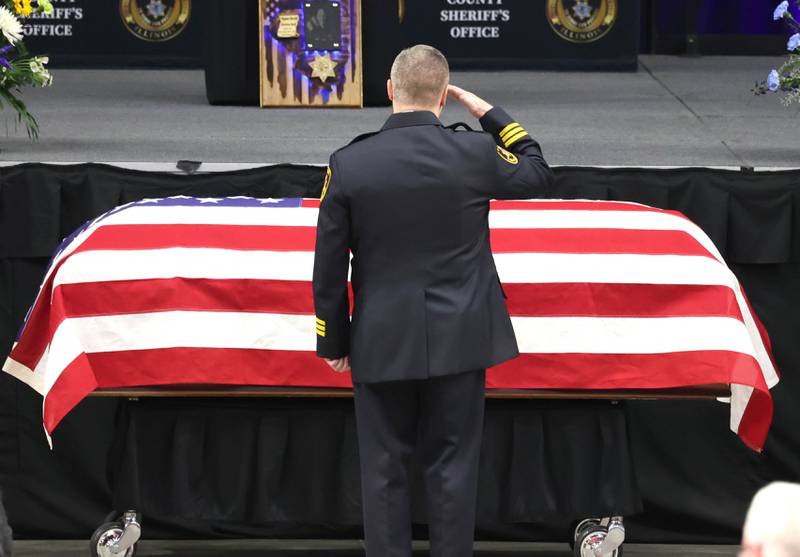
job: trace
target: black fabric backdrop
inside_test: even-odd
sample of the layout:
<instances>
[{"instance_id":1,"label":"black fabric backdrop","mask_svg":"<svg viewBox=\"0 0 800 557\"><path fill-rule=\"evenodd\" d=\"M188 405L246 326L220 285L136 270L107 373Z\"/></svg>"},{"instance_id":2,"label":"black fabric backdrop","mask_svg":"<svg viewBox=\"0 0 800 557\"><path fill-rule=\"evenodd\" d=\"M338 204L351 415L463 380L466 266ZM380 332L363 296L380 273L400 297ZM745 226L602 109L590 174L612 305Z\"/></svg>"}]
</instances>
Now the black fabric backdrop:
<instances>
[{"instance_id":1,"label":"black fabric backdrop","mask_svg":"<svg viewBox=\"0 0 800 557\"><path fill-rule=\"evenodd\" d=\"M576 515L614 509L630 515L629 530L632 541L736 542L748 500L757 488L772 480L800 481L800 345L796 338L800 325L800 225L797 217L800 171L754 173L700 169L670 170L558 168L555 197L627 200L683 211L709 234L735 271L771 335L783 382L773 390L776 417L763 455L752 453L728 430L728 407L714 402L641 402L621 404L489 401L481 469L479 536L483 538L564 539L567 522ZM86 538L112 508L135 505L146 513L146 535L153 537L196 536L359 536L357 462L351 401L139 400L87 399L70 414L55 433L55 451L49 451L42 432L40 396L12 378L0 373L0 481L11 523L18 537ZM146 197L177 195L315 196L320 191L323 170L317 167L281 166L223 174L181 175L135 172L99 165L54 166L27 164L0 169L0 346L9 347L37 289L53 247L79 224L121 203Z\"/></svg>"}]
</instances>

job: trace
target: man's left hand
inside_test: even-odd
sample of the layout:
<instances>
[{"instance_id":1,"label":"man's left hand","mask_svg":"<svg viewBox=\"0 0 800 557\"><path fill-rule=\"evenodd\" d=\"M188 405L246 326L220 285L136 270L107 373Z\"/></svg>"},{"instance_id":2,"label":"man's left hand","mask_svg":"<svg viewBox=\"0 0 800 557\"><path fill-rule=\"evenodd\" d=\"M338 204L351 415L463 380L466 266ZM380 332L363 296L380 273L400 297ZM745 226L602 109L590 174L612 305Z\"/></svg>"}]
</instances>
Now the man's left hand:
<instances>
[{"instance_id":1,"label":"man's left hand","mask_svg":"<svg viewBox=\"0 0 800 557\"><path fill-rule=\"evenodd\" d=\"M335 371L341 373L350 371L350 364L349 355L341 358L335 359L329 359L325 358L326 363Z\"/></svg>"}]
</instances>

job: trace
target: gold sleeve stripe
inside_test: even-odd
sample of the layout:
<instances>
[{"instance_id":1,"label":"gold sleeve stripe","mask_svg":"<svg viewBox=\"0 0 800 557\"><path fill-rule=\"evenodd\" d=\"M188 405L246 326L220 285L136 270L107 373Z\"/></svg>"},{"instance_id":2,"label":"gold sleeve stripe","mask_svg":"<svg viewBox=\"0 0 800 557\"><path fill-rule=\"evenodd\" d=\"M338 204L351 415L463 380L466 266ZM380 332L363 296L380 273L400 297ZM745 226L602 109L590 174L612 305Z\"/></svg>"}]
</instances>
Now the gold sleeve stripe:
<instances>
[{"instance_id":1,"label":"gold sleeve stripe","mask_svg":"<svg viewBox=\"0 0 800 557\"><path fill-rule=\"evenodd\" d=\"M316 334L319 336L324 338L326 336L326 332L324 330L320 331L321 330L317 329Z\"/></svg>"},{"instance_id":2,"label":"gold sleeve stripe","mask_svg":"<svg viewBox=\"0 0 800 557\"><path fill-rule=\"evenodd\" d=\"M323 328L326 324L326 321L317 317L316 318L316 323L323 326Z\"/></svg>"},{"instance_id":3,"label":"gold sleeve stripe","mask_svg":"<svg viewBox=\"0 0 800 557\"><path fill-rule=\"evenodd\" d=\"M319 331L325 332L326 330L327 329L323 326L318 326L317 325L316 330Z\"/></svg>"},{"instance_id":4,"label":"gold sleeve stripe","mask_svg":"<svg viewBox=\"0 0 800 557\"><path fill-rule=\"evenodd\" d=\"M510 133L514 130L521 127L518 123L514 122L506 126L500 131L498 135L502 138L509 134Z\"/></svg>"},{"instance_id":5,"label":"gold sleeve stripe","mask_svg":"<svg viewBox=\"0 0 800 557\"><path fill-rule=\"evenodd\" d=\"M506 147L509 147L514 143L520 139L528 135L528 134L524 129L519 132L520 133L515 134L507 139L505 142Z\"/></svg>"},{"instance_id":6,"label":"gold sleeve stripe","mask_svg":"<svg viewBox=\"0 0 800 557\"><path fill-rule=\"evenodd\" d=\"M515 123L510 124L501 130L499 134L500 138L504 139L518 130L523 128L518 123L514 122Z\"/></svg>"},{"instance_id":7,"label":"gold sleeve stripe","mask_svg":"<svg viewBox=\"0 0 800 557\"><path fill-rule=\"evenodd\" d=\"M324 199L326 195L330 181L332 172L331 171L330 167L328 166L326 170L326 174L322 191L320 199L321 203Z\"/></svg>"}]
</instances>

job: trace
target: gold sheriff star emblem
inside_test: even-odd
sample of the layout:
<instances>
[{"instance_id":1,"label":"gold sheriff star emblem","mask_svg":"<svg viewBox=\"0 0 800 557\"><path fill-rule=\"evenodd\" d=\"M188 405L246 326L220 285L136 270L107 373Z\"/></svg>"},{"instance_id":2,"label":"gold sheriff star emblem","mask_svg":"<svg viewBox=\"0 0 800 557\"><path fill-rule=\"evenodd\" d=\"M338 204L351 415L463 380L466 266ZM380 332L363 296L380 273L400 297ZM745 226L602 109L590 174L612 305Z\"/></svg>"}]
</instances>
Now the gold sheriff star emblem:
<instances>
[{"instance_id":1,"label":"gold sheriff star emblem","mask_svg":"<svg viewBox=\"0 0 800 557\"><path fill-rule=\"evenodd\" d=\"M313 60L308 64L312 69L312 78L319 78L322 82L326 82L328 78L335 78L336 76L335 69L338 63L331 59L330 54L328 53L323 55L317 54Z\"/></svg>"}]
</instances>

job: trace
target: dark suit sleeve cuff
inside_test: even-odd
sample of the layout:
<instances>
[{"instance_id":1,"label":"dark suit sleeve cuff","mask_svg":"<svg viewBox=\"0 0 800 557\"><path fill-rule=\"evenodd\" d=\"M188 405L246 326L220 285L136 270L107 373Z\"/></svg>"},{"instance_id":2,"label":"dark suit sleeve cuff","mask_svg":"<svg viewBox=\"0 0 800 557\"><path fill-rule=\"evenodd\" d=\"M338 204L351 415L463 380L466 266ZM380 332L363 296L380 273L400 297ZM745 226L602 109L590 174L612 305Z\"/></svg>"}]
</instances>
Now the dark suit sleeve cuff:
<instances>
[{"instance_id":1,"label":"dark suit sleeve cuff","mask_svg":"<svg viewBox=\"0 0 800 557\"><path fill-rule=\"evenodd\" d=\"M500 107L494 107L478 120L483 130L494 135L498 135L505 127L514 122L513 118Z\"/></svg>"},{"instance_id":2,"label":"dark suit sleeve cuff","mask_svg":"<svg viewBox=\"0 0 800 557\"><path fill-rule=\"evenodd\" d=\"M333 360L339 359L349 355L348 350L344 349L337 349L339 350L329 348L321 349L317 348L317 356L321 358Z\"/></svg>"},{"instance_id":3,"label":"dark suit sleeve cuff","mask_svg":"<svg viewBox=\"0 0 800 557\"><path fill-rule=\"evenodd\" d=\"M317 348L316 352L319 357L330 359L338 359L349 355L349 342L346 340L347 336L333 337L321 337L318 329L317 336ZM346 335L349 336L349 331Z\"/></svg>"}]
</instances>

